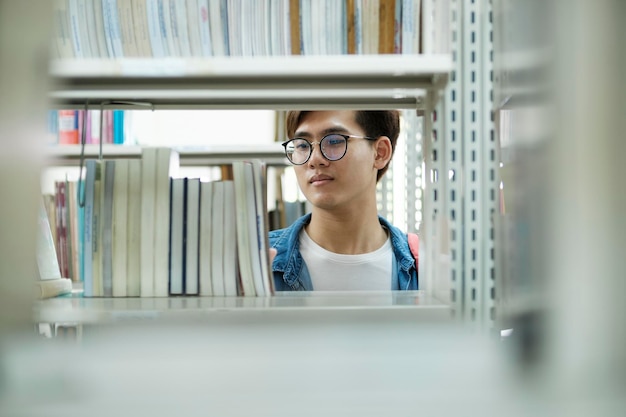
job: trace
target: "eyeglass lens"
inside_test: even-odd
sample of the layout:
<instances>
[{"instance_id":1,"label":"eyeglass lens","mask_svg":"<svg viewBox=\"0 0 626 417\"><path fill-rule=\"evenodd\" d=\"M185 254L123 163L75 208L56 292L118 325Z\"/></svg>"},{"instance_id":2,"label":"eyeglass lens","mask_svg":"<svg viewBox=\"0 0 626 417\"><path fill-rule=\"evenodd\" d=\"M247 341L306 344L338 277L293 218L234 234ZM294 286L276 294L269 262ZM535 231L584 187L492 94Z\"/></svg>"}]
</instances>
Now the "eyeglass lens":
<instances>
[{"instance_id":1,"label":"eyeglass lens","mask_svg":"<svg viewBox=\"0 0 626 417\"><path fill-rule=\"evenodd\" d=\"M331 161L335 161L340 159L346 154L347 141L345 137L337 134L331 134L324 137L320 142L320 149L325 158ZM289 159L295 164L303 164L308 160L312 153L312 144L304 139L292 139L286 146L286 152Z\"/></svg>"}]
</instances>

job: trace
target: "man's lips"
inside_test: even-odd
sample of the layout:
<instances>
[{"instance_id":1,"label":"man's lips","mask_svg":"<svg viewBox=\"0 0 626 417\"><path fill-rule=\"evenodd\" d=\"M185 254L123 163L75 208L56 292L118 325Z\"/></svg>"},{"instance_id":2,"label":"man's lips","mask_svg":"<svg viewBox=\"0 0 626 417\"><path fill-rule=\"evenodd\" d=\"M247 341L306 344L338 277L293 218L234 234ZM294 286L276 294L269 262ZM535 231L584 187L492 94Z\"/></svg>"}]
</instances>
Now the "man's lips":
<instances>
[{"instance_id":1,"label":"man's lips","mask_svg":"<svg viewBox=\"0 0 626 417\"><path fill-rule=\"evenodd\" d=\"M309 183L312 184L320 184L325 182L330 181L333 179L331 176L325 175L314 175L309 179Z\"/></svg>"}]
</instances>

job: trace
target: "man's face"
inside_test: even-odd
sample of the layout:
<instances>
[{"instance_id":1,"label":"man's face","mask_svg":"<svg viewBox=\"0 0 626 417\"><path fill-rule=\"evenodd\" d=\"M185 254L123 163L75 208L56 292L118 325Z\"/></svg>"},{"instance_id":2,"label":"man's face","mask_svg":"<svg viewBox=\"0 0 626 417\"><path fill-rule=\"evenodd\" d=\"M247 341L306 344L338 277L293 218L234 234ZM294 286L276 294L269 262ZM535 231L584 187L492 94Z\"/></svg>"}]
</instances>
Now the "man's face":
<instances>
[{"instance_id":1,"label":"man's face","mask_svg":"<svg viewBox=\"0 0 626 417\"><path fill-rule=\"evenodd\" d=\"M360 207L375 194L377 168L376 163L376 148L366 139L349 138L346 155L338 161L328 161L321 153L317 143L313 147L313 152L309 160L303 165L295 166L295 170L301 190L313 206L324 209L343 209L347 210ZM310 142L319 142L325 135L332 133L338 133L350 135L365 136L365 131L355 122L355 111L316 111L305 114L293 137L305 138Z\"/></svg>"}]
</instances>

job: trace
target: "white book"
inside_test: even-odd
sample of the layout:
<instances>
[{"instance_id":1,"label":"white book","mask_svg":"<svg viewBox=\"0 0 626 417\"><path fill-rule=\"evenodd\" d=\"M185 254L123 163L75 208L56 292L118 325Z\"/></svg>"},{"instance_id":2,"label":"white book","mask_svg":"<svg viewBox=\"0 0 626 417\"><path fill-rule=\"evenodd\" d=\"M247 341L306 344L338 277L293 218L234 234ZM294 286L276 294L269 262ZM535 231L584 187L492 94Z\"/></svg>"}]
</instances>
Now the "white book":
<instances>
[{"instance_id":1,"label":"white book","mask_svg":"<svg viewBox=\"0 0 626 417\"><path fill-rule=\"evenodd\" d=\"M94 190L93 216L92 237L92 296L99 297L103 295L102 264L103 254L103 219L102 221L103 210L104 168L104 161L96 161L95 167Z\"/></svg>"},{"instance_id":2,"label":"white book","mask_svg":"<svg viewBox=\"0 0 626 417\"><path fill-rule=\"evenodd\" d=\"M155 295L154 288L154 267L155 245L155 226L156 212L155 208L156 198L156 180L157 158L157 148L144 148L142 151L141 164L141 229L140 252L140 297L152 297Z\"/></svg>"},{"instance_id":3,"label":"white book","mask_svg":"<svg viewBox=\"0 0 626 417\"><path fill-rule=\"evenodd\" d=\"M173 0L175 5L175 19L178 36L177 40L179 45L180 55L183 57L191 57L192 55L187 14L187 5L186 0Z\"/></svg>"},{"instance_id":4,"label":"white book","mask_svg":"<svg viewBox=\"0 0 626 417\"><path fill-rule=\"evenodd\" d=\"M59 0L54 2L53 10L55 22L54 26L55 30L55 34L58 52L61 58L74 58L74 48L72 43L72 39L69 21L69 12L68 10L69 4L67 0Z\"/></svg>"},{"instance_id":5,"label":"white book","mask_svg":"<svg viewBox=\"0 0 626 417\"><path fill-rule=\"evenodd\" d=\"M232 165L235 190L236 231L237 239L238 260L242 289L244 296L257 296L257 291L255 288L263 288L262 278L260 272L260 264L257 275L253 269L253 259L258 256L256 247L251 242L256 238L255 211L253 202L254 196L254 185L252 181L248 182L246 171L249 167L250 175L250 180L252 175L252 167L244 161L234 161ZM253 211L249 211L251 203Z\"/></svg>"},{"instance_id":6,"label":"white book","mask_svg":"<svg viewBox=\"0 0 626 417\"><path fill-rule=\"evenodd\" d=\"M224 181L215 181L213 184L212 209L211 238L211 274L212 290L213 296L225 296L223 260L224 252Z\"/></svg>"},{"instance_id":7,"label":"white book","mask_svg":"<svg viewBox=\"0 0 626 417\"><path fill-rule=\"evenodd\" d=\"M135 57L139 56L139 52L135 34L135 25L133 19L133 15L132 8L133 10L132 0L117 0L117 13L121 35L120 37L123 49L123 57Z\"/></svg>"},{"instance_id":8,"label":"white book","mask_svg":"<svg viewBox=\"0 0 626 417\"><path fill-rule=\"evenodd\" d=\"M74 56L77 58L89 58L85 51L86 43L87 39L82 36L80 26L81 17L79 11L79 0L68 0L68 7L70 30L72 42L74 49Z\"/></svg>"},{"instance_id":9,"label":"white book","mask_svg":"<svg viewBox=\"0 0 626 417\"><path fill-rule=\"evenodd\" d=\"M98 202L95 186L96 176L96 170L99 169L97 160L90 159L85 161L86 170L84 182L84 190L83 245L83 265L84 270L83 285L83 293L85 297L93 297L93 276L94 272L93 261L93 245L98 243L93 240L99 235L93 230L98 226L94 223L98 220L95 216L95 206Z\"/></svg>"},{"instance_id":10,"label":"white book","mask_svg":"<svg viewBox=\"0 0 626 417\"><path fill-rule=\"evenodd\" d=\"M93 0L92 10L94 14L92 24L94 25L99 54L99 58L111 58L112 56L111 52L107 46L106 40L106 36L104 24L103 7L103 0Z\"/></svg>"},{"instance_id":11,"label":"white book","mask_svg":"<svg viewBox=\"0 0 626 417\"><path fill-rule=\"evenodd\" d=\"M110 46L112 54L111 56L115 58L120 58L124 57L124 49L122 43L121 26L120 17L118 11L118 0L103 0L103 7L105 31L108 35L107 42L110 42Z\"/></svg>"},{"instance_id":12,"label":"white book","mask_svg":"<svg viewBox=\"0 0 626 417\"><path fill-rule=\"evenodd\" d=\"M114 160L104 160L104 180L102 186L101 215L102 219L101 223L102 249L102 296L107 297L112 297L113 253L113 208L115 171L116 165Z\"/></svg>"},{"instance_id":13,"label":"white book","mask_svg":"<svg viewBox=\"0 0 626 417\"><path fill-rule=\"evenodd\" d=\"M130 159L128 173L128 193L129 197L128 202L127 241L127 269L126 273L127 281L127 296L132 297L139 297L141 294L140 288L141 284L141 222L142 217L141 204L142 202L141 197L142 193L141 186L141 159Z\"/></svg>"},{"instance_id":14,"label":"white book","mask_svg":"<svg viewBox=\"0 0 626 417\"><path fill-rule=\"evenodd\" d=\"M152 53L152 57L157 58L162 58L166 56L166 50L164 47L164 41L166 41L166 36L162 35L161 19L162 15L162 10L159 9L160 4L162 8L162 1L158 0L147 0L146 4L147 22Z\"/></svg>"},{"instance_id":15,"label":"white book","mask_svg":"<svg viewBox=\"0 0 626 417\"><path fill-rule=\"evenodd\" d=\"M211 254L212 248L211 244L212 236L212 212L213 182L201 182L200 187L200 222L199 245L199 288L201 296L213 296L211 277Z\"/></svg>"},{"instance_id":16,"label":"white book","mask_svg":"<svg viewBox=\"0 0 626 417\"><path fill-rule=\"evenodd\" d=\"M197 17L201 48L201 55L207 57L213 55L212 48L211 31L209 27L209 0L197 0Z\"/></svg>"},{"instance_id":17,"label":"white book","mask_svg":"<svg viewBox=\"0 0 626 417\"><path fill-rule=\"evenodd\" d=\"M168 40L168 45L170 56L177 57L183 56L180 45L179 36L180 36L179 32L177 15L176 11L177 7L177 0L164 0L167 4L167 8L164 7L165 12L167 21L169 25Z\"/></svg>"},{"instance_id":18,"label":"white book","mask_svg":"<svg viewBox=\"0 0 626 417\"><path fill-rule=\"evenodd\" d=\"M225 44L228 38L224 36L224 28L227 29L228 21L223 19L221 8L223 1L221 0L209 0L209 19L208 26L210 31L210 35L212 50L214 56L224 56L228 54Z\"/></svg>"},{"instance_id":19,"label":"white book","mask_svg":"<svg viewBox=\"0 0 626 417\"><path fill-rule=\"evenodd\" d=\"M115 165L115 173L113 183L113 187L112 238L112 293L113 297L123 297L127 296L127 256L128 250L127 246L128 204L129 195L128 190L129 161L125 159L117 159L112 161Z\"/></svg>"},{"instance_id":20,"label":"white book","mask_svg":"<svg viewBox=\"0 0 626 417\"><path fill-rule=\"evenodd\" d=\"M95 3L91 0L86 1L82 0L82 4L84 16L84 25L88 33L91 55L91 57L96 58L102 57L99 47L96 22L95 21Z\"/></svg>"},{"instance_id":21,"label":"white book","mask_svg":"<svg viewBox=\"0 0 626 417\"><path fill-rule=\"evenodd\" d=\"M40 280L53 280L62 278L59 265L49 219L43 198L40 202L38 221L38 228L37 247L36 254Z\"/></svg>"},{"instance_id":22,"label":"white book","mask_svg":"<svg viewBox=\"0 0 626 417\"><path fill-rule=\"evenodd\" d=\"M199 295L199 238L200 216L200 178L188 178L186 187L185 228L185 247L184 282L185 294L190 295Z\"/></svg>"},{"instance_id":23,"label":"white book","mask_svg":"<svg viewBox=\"0 0 626 417\"><path fill-rule=\"evenodd\" d=\"M154 296L161 297L167 297L168 293L168 268L169 240L170 196L170 177L178 177L177 173L179 165L179 156L177 152L170 148L157 148L157 164L155 174L155 208L154 237Z\"/></svg>"},{"instance_id":24,"label":"white book","mask_svg":"<svg viewBox=\"0 0 626 417\"><path fill-rule=\"evenodd\" d=\"M187 29L191 55L195 57L200 57L203 55L200 36L200 30L199 19L201 18L199 9L198 0L186 0L187 25Z\"/></svg>"},{"instance_id":25,"label":"white book","mask_svg":"<svg viewBox=\"0 0 626 417\"><path fill-rule=\"evenodd\" d=\"M67 294L72 292L72 280L65 278L59 278L57 279L45 280L39 281L35 283L35 297L38 299L45 299L58 296L60 295Z\"/></svg>"},{"instance_id":26,"label":"white book","mask_svg":"<svg viewBox=\"0 0 626 417\"><path fill-rule=\"evenodd\" d=\"M134 32L138 55L141 57L153 57L153 53L151 43L151 38L148 20L147 1L149 0L132 0L132 24Z\"/></svg>"},{"instance_id":27,"label":"white book","mask_svg":"<svg viewBox=\"0 0 626 417\"><path fill-rule=\"evenodd\" d=\"M238 296L238 272L236 234L236 214L232 208L235 207L235 203L234 184L232 180L223 181L224 187L224 196L223 200L224 208L223 258L224 284L224 294L227 296Z\"/></svg>"},{"instance_id":28,"label":"white book","mask_svg":"<svg viewBox=\"0 0 626 417\"><path fill-rule=\"evenodd\" d=\"M185 188L186 178L170 178L171 193L170 198L169 237L169 295L180 295L184 294L183 283L184 257L184 214Z\"/></svg>"},{"instance_id":29,"label":"white book","mask_svg":"<svg viewBox=\"0 0 626 417\"><path fill-rule=\"evenodd\" d=\"M243 50L242 46L244 35L241 29L241 25L242 13L240 0L232 0L228 2L227 13L229 55L232 56L241 56Z\"/></svg>"},{"instance_id":30,"label":"white book","mask_svg":"<svg viewBox=\"0 0 626 417\"><path fill-rule=\"evenodd\" d=\"M259 259L264 285L264 293L261 295L269 295L273 294L273 279L269 259L269 243L268 236L269 230L268 226L267 203L266 170L265 164L261 160L254 159L250 161L252 166L255 193L256 213L257 239Z\"/></svg>"}]
</instances>

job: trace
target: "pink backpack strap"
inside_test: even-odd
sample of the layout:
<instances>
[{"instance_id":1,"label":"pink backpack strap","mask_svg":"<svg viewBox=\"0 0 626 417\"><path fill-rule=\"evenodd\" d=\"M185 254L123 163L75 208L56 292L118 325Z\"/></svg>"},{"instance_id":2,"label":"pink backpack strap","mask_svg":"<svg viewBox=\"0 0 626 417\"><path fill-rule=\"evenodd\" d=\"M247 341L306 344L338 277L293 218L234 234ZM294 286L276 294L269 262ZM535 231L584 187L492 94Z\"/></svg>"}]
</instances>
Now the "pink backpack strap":
<instances>
[{"instance_id":1,"label":"pink backpack strap","mask_svg":"<svg viewBox=\"0 0 626 417\"><path fill-rule=\"evenodd\" d=\"M408 233L408 242L410 250L415 260L416 265L416 269L418 267L419 263L419 239L417 234L413 233Z\"/></svg>"}]
</instances>

